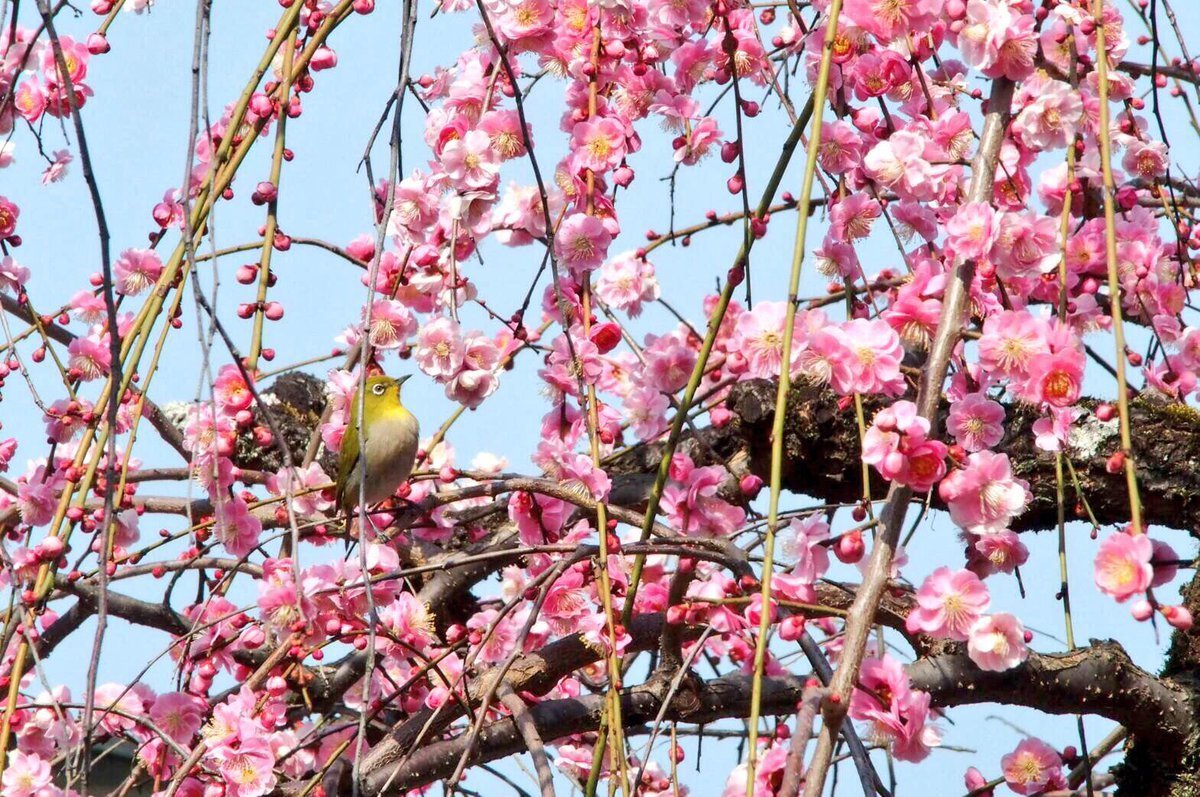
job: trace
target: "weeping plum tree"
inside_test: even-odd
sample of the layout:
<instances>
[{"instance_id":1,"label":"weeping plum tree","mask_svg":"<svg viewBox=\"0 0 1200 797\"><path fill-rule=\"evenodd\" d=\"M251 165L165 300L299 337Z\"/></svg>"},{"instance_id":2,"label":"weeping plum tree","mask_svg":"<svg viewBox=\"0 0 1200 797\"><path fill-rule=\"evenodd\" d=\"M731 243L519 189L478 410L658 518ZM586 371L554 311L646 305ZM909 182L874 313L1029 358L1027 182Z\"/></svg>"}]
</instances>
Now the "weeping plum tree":
<instances>
[{"instance_id":1,"label":"weeping plum tree","mask_svg":"<svg viewBox=\"0 0 1200 797\"><path fill-rule=\"evenodd\" d=\"M120 793L139 787L162 795L586 794L774 796L843 791L889 794L905 776L972 793L1190 795L1200 790L1192 536L1200 533L1200 332L1191 298L1200 232L1194 225L1199 63L1169 0L283 0L264 40L212 23L233 10L212 1L95 0L78 10L66 0L0 2L0 164L4 388L11 437L0 442L1 579L8 595L0 644L2 797L92 793L98 751L122 741L135 752ZM177 22L193 26L188 134L173 143L185 164L158 204L105 201L119 179L105 165L122 102L137 96L139 78L122 54ZM370 373L411 374L424 436L413 476L388 500L344 516L333 501L336 461L359 387ZM343 135L306 136L339 64L379 32L392 44L370 59L390 85L371 117L337 121ZM943 748L978 744L978 731L951 724L966 703L1078 716L1078 734L1031 732L1008 752L952 757ZM353 169L360 149L361 197L316 197L288 190L289 171ZM1057 584L1002 600L1032 555L1029 534L1058 537ZM1099 593L1114 640L1077 639L1071 595ZM283 312L299 295L329 292L337 340L305 334L314 321ZM49 223L20 213L42 193L82 185L80 203ZM95 241L78 275L38 255L60 237ZM338 203L360 234L333 240L305 204ZM1132 660L1153 625L1170 642L1160 672ZM114 655L147 662L146 676L118 684L100 676ZM195 401L162 367L181 357L204 387ZM1035 636L1024 614L1043 601L1063 630ZM510 431L485 448L460 429L473 418ZM239 90L222 97L215 75L240 64ZM134 648L120 640L129 623L160 642ZM1084 718L1104 718L1107 738L1084 737ZM110 233L136 223L149 243ZM680 764L706 756L703 776Z\"/></svg>"}]
</instances>

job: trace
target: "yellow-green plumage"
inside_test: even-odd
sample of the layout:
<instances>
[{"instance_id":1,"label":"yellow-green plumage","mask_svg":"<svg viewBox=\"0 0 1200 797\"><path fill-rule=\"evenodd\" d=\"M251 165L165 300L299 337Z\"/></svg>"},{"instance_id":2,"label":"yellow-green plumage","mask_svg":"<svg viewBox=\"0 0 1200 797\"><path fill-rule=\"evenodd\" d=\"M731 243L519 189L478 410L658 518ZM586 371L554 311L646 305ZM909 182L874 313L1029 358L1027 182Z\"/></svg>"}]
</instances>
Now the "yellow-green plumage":
<instances>
[{"instance_id":1,"label":"yellow-green plumage","mask_svg":"<svg viewBox=\"0 0 1200 797\"><path fill-rule=\"evenodd\" d=\"M401 404L401 386L408 377L393 378L384 376L367 378L362 398L365 421L362 425L365 443L360 443L358 417L360 400L358 394L352 398L349 424L344 435L340 454L336 496L338 506L348 512L358 505L361 499L366 506L377 503L393 495L395 491L411 474L419 444L418 420ZM362 454L365 450L367 467L363 467Z\"/></svg>"}]
</instances>

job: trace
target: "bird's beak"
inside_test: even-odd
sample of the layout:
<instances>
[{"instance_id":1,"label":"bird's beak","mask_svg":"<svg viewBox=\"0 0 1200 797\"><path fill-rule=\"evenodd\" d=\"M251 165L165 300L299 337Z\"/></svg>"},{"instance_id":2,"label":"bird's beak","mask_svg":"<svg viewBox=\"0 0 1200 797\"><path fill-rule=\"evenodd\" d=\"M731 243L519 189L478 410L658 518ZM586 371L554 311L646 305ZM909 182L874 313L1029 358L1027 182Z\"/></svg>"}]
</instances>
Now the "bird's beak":
<instances>
[{"instance_id":1,"label":"bird's beak","mask_svg":"<svg viewBox=\"0 0 1200 797\"><path fill-rule=\"evenodd\" d=\"M396 378L396 382L398 387L404 384L411 376L411 374L406 374Z\"/></svg>"}]
</instances>

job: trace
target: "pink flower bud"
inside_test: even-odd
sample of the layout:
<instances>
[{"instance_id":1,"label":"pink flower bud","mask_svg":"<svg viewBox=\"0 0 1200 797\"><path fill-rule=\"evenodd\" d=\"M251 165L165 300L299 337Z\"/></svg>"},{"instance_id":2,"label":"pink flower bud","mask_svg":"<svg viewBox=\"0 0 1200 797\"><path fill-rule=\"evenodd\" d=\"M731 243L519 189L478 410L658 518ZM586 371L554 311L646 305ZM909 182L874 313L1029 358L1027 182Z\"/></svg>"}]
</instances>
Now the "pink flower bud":
<instances>
[{"instance_id":1,"label":"pink flower bud","mask_svg":"<svg viewBox=\"0 0 1200 797\"><path fill-rule=\"evenodd\" d=\"M730 194L738 194L744 189L744 179L740 173L738 173L729 178L727 182L727 188Z\"/></svg>"},{"instance_id":2,"label":"pink flower bud","mask_svg":"<svg viewBox=\"0 0 1200 797\"><path fill-rule=\"evenodd\" d=\"M739 483L740 490L746 497L751 499L756 498L765 483L762 478L753 474L742 477Z\"/></svg>"},{"instance_id":3,"label":"pink flower bud","mask_svg":"<svg viewBox=\"0 0 1200 797\"><path fill-rule=\"evenodd\" d=\"M733 416L732 412L723 406L712 408L709 415L711 424L715 428L722 428L732 420Z\"/></svg>"},{"instance_id":4,"label":"pink flower bud","mask_svg":"<svg viewBox=\"0 0 1200 797\"><path fill-rule=\"evenodd\" d=\"M1133 603L1131 607L1131 614L1138 622L1143 622L1149 619L1153 613L1153 607L1147 600L1143 599Z\"/></svg>"},{"instance_id":5,"label":"pink flower bud","mask_svg":"<svg viewBox=\"0 0 1200 797\"><path fill-rule=\"evenodd\" d=\"M750 601L746 608L744 613L747 620L754 626L760 625L762 618L762 594L756 594L751 596ZM777 605L774 600L768 600L767 605L769 619L773 622L778 615Z\"/></svg>"},{"instance_id":6,"label":"pink flower bud","mask_svg":"<svg viewBox=\"0 0 1200 797\"><path fill-rule=\"evenodd\" d=\"M262 181L257 184L254 192L267 202L274 201L277 197L278 190L274 183L267 181Z\"/></svg>"},{"instance_id":7,"label":"pink flower bud","mask_svg":"<svg viewBox=\"0 0 1200 797\"><path fill-rule=\"evenodd\" d=\"M1123 186L1116 191L1116 200L1121 209L1127 211L1137 205L1138 198L1136 189L1131 186Z\"/></svg>"},{"instance_id":8,"label":"pink flower bud","mask_svg":"<svg viewBox=\"0 0 1200 797\"><path fill-rule=\"evenodd\" d=\"M634 178L634 171L630 168L626 166L621 166L614 171L613 175L613 179L616 184L622 187L628 187L632 182Z\"/></svg>"},{"instance_id":9,"label":"pink flower bud","mask_svg":"<svg viewBox=\"0 0 1200 797\"><path fill-rule=\"evenodd\" d=\"M279 302L269 301L264 305L264 313L267 319L274 321L280 320L284 315L284 308Z\"/></svg>"},{"instance_id":10,"label":"pink flower bud","mask_svg":"<svg viewBox=\"0 0 1200 797\"><path fill-rule=\"evenodd\" d=\"M740 152L740 144L736 141L726 141L721 145L720 156L722 161L726 163L731 163L737 159Z\"/></svg>"},{"instance_id":11,"label":"pink flower bud","mask_svg":"<svg viewBox=\"0 0 1200 797\"><path fill-rule=\"evenodd\" d=\"M804 630L804 618L799 616L792 615L784 618L779 625L778 633L780 638L788 642L796 641L801 638Z\"/></svg>"},{"instance_id":12,"label":"pink flower bud","mask_svg":"<svg viewBox=\"0 0 1200 797\"><path fill-rule=\"evenodd\" d=\"M152 216L155 222L162 228L166 228L170 222L173 214L171 206L164 202L155 205L152 211Z\"/></svg>"},{"instance_id":13,"label":"pink flower bud","mask_svg":"<svg viewBox=\"0 0 1200 797\"><path fill-rule=\"evenodd\" d=\"M597 347L601 354L606 354L612 351L619 343L621 339L620 327L616 323L608 322L593 327L590 332L590 339Z\"/></svg>"},{"instance_id":14,"label":"pink flower bud","mask_svg":"<svg viewBox=\"0 0 1200 797\"><path fill-rule=\"evenodd\" d=\"M1182 606L1163 606L1160 610L1168 623L1177 629L1185 631L1190 629L1193 624L1193 618L1189 610Z\"/></svg>"},{"instance_id":15,"label":"pink flower bud","mask_svg":"<svg viewBox=\"0 0 1200 797\"><path fill-rule=\"evenodd\" d=\"M109 52L111 48L109 43L103 34L96 32L89 35L86 42L86 46L90 54L97 55Z\"/></svg>"},{"instance_id":16,"label":"pink flower bud","mask_svg":"<svg viewBox=\"0 0 1200 797\"><path fill-rule=\"evenodd\" d=\"M362 235L350 242L346 247L347 254L362 262L370 262L374 256L375 248L375 240L369 235Z\"/></svg>"},{"instance_id":17,"label":"pink flower bud","mask_svg":"<svg viewBox=\"0 0 1200 797\"><path fill-rule=\"evenodd\" d=\"M113 0L92 0L91 7L94 13L98 15L105 15L111 12L113 5L114 5Z\"/></svg>"},{"instance_id":18,"label":"pink flower bud","mask_svg":"<svg viewBox=\"0 0 1200 797\"><path fill-rule=\"evenodd\" d=\"M865 551L865 546L862 539L861 531L855 530L841 536L836 543L834 550L836 556L842 563L852 564L861 560Z\"/></svg>"},{"instance_id":19,"label":"pink flower bud","mask_svg":"<svg viewBox=\"0 0 1200 797\"><path fill-rule=\"evenodd\" d=\"M40 542L37 548L38 556L45 561L51 561L56 559L61 555L65 548L63 540L55 535L44 539Z\"/></svg>"},{"instance_id":20,"label":"pink flower bud","mask_svg":"<svg viewBox=\"0 0 1200 797\"><path fill-rule=\"evenodd\" d=\"M335 67L338 61L336 54L332 49L322 46L315 51L310 62L310 68L314 71L319 71Z\"/></svg>"},{"instance_id":21,"label":"pink flower bud","mask_svg":"<svg viewBox=\"0 0 1200 797\"><path fill-rule=\"evenodd\" d=\"M986 785L987 780L978 769L974 767L969 767L964 776L965 787L969 790L977 790ZM955 0L951 0L953 3Z\"/></svg>"},{"instance_id":22,"label":"pink flower bud","mask_svg":"<svg viewBox=\"0 0 1200 797\"><path fill-rule=\"evenodd\" d=\"M263 118L270 117L274 111L274 106L270 98L265 94L260 91L252 95L249 105L251 111L256 115Z\"/></svg>"},{"instance_id":23,"label":"pink flower bud","mask_svg":"<svg viewBox=\"0 0 1200 797\"><path fill-rule=\"evenodd\" d=\"M372 13L375 7L375 0L354 0L352 7L355 12L361 14L368 14Z\"/></svg>"},{"instance_id":24,"label":"pink flower bud","mask_svg":"<svg viewBox=\"0 0 1200 797\"><path fill-rule=\"evenodd\" d=\"M236 280L242 284L251 284L256 280L258 272L258 264L244 264L237 269L236 274Z\"/></svg>"},{"instance_id":25,"label":"pink flower bud","mask_svg":"<svg viewBox=\"0 0 1200 797\"><path fill-rule=\"evenodd\" d=\"M1116 415L1116 409L1110 404L1105 403L1097 406L1095 410L1095 414L1098 420L1105 422L1112 420Z\"/></svg>"}]
</instances>

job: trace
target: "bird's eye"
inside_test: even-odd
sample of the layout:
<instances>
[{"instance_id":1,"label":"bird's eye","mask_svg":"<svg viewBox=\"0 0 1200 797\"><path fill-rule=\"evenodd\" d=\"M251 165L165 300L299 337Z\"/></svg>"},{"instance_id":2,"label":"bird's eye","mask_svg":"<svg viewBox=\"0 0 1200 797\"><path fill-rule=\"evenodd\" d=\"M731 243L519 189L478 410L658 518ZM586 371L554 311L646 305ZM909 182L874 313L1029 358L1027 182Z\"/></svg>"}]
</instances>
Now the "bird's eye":
<instances>
[{"instance_id":1,"label":"bird's eye","mask_svg":"<svg viewBox=\"0 0 1200 797\"><path fill-rule=\"evenodd\" d=\"M385 390L385 386L382 384L377 384L373 386L372 391L375 395L380 396L384 395Z\"/></svg>"}]
</instances>

